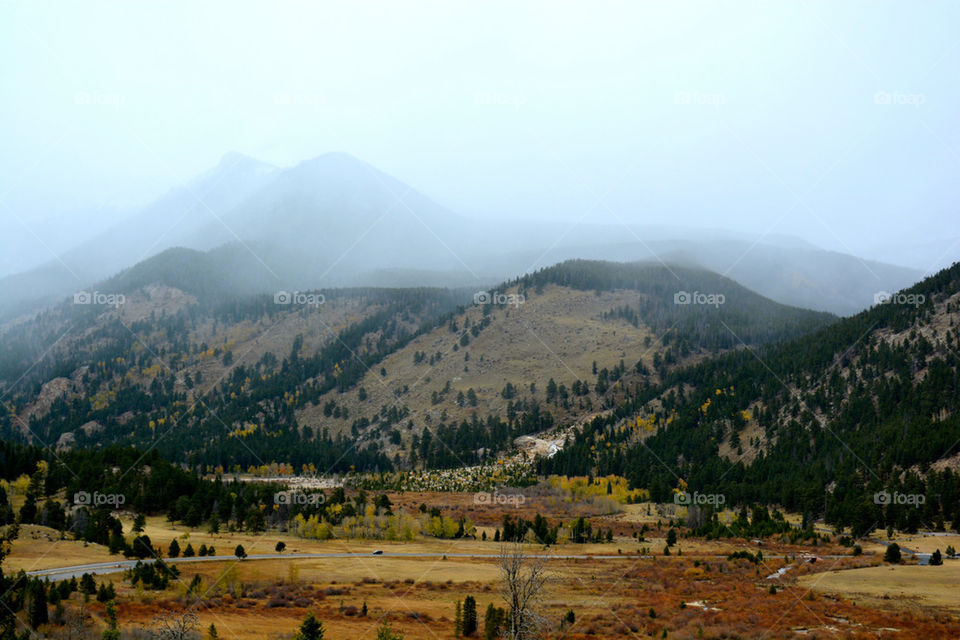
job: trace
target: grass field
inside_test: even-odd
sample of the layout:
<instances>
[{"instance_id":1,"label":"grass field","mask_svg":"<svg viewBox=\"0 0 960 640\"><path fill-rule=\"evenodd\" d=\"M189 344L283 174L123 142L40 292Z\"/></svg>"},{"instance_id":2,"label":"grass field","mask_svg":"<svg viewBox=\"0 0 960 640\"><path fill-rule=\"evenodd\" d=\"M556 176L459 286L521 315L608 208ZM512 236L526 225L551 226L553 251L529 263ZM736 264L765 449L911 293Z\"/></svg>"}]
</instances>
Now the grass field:
<instances>
[{"instance_id":1,"label":"grass field","mask_svg":"<svg viewBox=\"0 0 960 640\"><path fill-rule=\"evenodd\" d=\"M787 580L772 594L762 575L783 565L775 560L760 568L746 561L717 560L706 562L676 557L645 559L558 561L549 565L551 578L541 611L555 624L569 610L574 610L578 622L569 632L570 637L661 637L665 628L669 637L794 637L799 633L843 637L953 638L960 632L960 624L953 617L916 611L905 617L894 608L850 598L810 594L806 582L824 575L812 568L794 564L799 580ZM494 560L370 558L258 561L181 565L182 583L162 594L137 592L113 575L119 590L121 623L127 627L147 624L159 610L183 610L193 605L205 627L214 622L224 637L241 639L289 637L307 611L313 610L325 624L331 637L371 637L378 620L387 619L410 639L451 637L455 602L472 594L482 610L489 604L500 605L498 569ZM199 601L185 596L185 586L195 574L202 578L206 597ZM838 572L845 575L874 570L866 568Z\"/></svg>"},{"instance_id":2,"label":"grass field","mask_svg":"<svg viewBox=\"0 0 960 640\"><path fill-rule=\"evenodd\" d=\"M21 570L28 571L89 563L106 562L117 559L117 555L111 555L104 546L74 540L60 539L60 533L50 528L31 525L23 525L19 536L12 544L11 554L4 562L4 571L8 573Z\"/></svg>"},{"instance_id":3,"label":"grass field","mask_svg":"<svg viewBox=\"0 0 960 640\"><path fill-rule=\"evenodd\" d=\"M946 560L942 566L894 566L886 565L841 571L831 571L802 577L798 582L802 586L820 593L833 595L860 602L869 602L874 606L906 608L910 609L925 608L946 609L960 614L960 596L958 590L960 583L960 560Z\"/></svg>"},{"instance_id":4,"label":"grass field","mask_svg":"<svg viewBox=\"0 0 960 640\"><path fill-rule=\"evenodd\" d=\"M764 558L760 563L726 558L733 550L757 551L757 543L740 539L706 540L681 536L669 557L662 555L667 528L656 526L675 505L625 505L621 512L593 517L594 526L617 531L612 543L528 547L528 552L591 556L585 559L556 558L546 562L550 577L541 608L554 637L581 638L719 638L723 637L958 638L960 631L955 585L960 581L960 562L948 561L943 567L885 566L874 548L855 558L848 549L835 544L789 545L770 538L762 543ZM376 625L387 620L410 640L452 637L455 603L469 595L477 600L481 618L488 605L502 606L500 570L496 558L458 558L457 553L497 555L500 544L476 539L441 540L424 537L407 543L366 540L303 540L284 532L215 534L170 523L162 517L148 517L145 532L163 550L176 537L181 547L213 544L219 555L228 555L241 543L249 554L273 554L277 540L286 542L286 552L359 552L361 557L190 562L177 564L181 577L163 592L135 588L120 572L96 578L116 586L120 625L127 630L151 625L158 612L196 611L203 629L215 623L221 639L250 640L258 638L289 639L309 610L325 623L328 638L374 638ZM4 567L5 571L117 560L99 546L58 539L59 534L43 527L24 526ZM470 494L421 493L393 495L394 504L443 504L451 511L472 509ZM104 605L94 600L84 606L93 630L103 628ZM412 558L367 555L377 548L389 552L442 554L438 557ZM640 543L630 534L645 523L651 528ZM559 621L572 609L577 622L560 630ZM133 519L123 516L124 533L129 535ZM188 585L199 576L200 588L188 594ZM79 594L74 594L67 606L80 608ZM649 548L651 556L638 556L641 547ZM779 578L768 577L786 568ZM808 555L821 558L810 564Z\"/></svg>"}]
</instances>

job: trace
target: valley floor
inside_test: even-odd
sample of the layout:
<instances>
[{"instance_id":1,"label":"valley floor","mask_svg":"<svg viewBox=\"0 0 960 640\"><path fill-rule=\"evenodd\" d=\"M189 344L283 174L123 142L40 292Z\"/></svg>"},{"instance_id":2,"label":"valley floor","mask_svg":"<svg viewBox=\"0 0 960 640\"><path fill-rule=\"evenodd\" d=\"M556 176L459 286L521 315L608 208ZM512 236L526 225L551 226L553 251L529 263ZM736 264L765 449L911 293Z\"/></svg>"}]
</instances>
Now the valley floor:
<instances>
[{"instance_id":1,"label":"valley floor","mask_svg":"<svg viewBox=\"0 0 960 640\"><path fill-rule=\"evenodd\" d=\"M747 540L708 540L681 537L670 556L662 555L667 532L639 505L627 505L626 512L593 518L597 525L617 530L613 542L581 545L529 546L529 554L552 554L546 566L551 577L542 608L554 637L585 638L716 638L727 637L760 638L828 637L845 638L960 638L960 621L954 587L960 577L960 560L946 560L942 567L882 565L882 543L866 545L864 555L853 557L849 549L828 543L815 547L763 541L761 562L726 557L735 550L757 551L758 544ZM441 540L424 538L405 543L364 540L304 540L281 532L212 534L200 529L191 530L156 517L148 519L146 531L155 545L165 548L174 537L184 546L214 545L219 556L227 556L241 543L249 555L274 554L278 540L288 545L280 558L259 560L228 558L177 563L181 578L163 592L135 588L118 572L96 577L116 587L120 628L135 629L149 624L159 612L195 610L202 630L216 624L221 639L289 638L310 610L325 624L328 638L374 638L378 624L385 619L410 640L452 637L456 602L473 595L481 616L489 604L501 606L498 543L476 539ZM4 566L8 574L17 569L31 571L84 563L122 561L99 546L58 539L56 531L26 525ZM83 606L90 616L92 632L102 628L105 605L93 600ZM652 527L642 542L630 537L622 527L646 520ZM351 557L293 558L294 553L354 553ZM458 502L460 495L433 494L432 501ZM960 541L954 536L934 539L940 549ZM187 593L187 586L199 575L199 597ZM560 628L560 620L572 609L575 621ZM74 610L82 605L76 593L67 605ZM493 528L481 522L478 535ZM415 503L428 494L405 497Z\"/></svg>"}]
</instances>

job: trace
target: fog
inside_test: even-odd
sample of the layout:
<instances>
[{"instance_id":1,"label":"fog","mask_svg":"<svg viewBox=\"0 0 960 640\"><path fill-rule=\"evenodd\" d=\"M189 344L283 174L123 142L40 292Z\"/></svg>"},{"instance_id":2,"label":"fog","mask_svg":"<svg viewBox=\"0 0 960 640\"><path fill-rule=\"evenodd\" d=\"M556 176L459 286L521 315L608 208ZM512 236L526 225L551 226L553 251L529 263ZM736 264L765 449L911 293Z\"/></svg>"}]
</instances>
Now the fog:
<instances>
[{"instance_id":1,"label":"fog","mask_svg":"<svg viewBox=\"0 0 960 640\"><path fill-rule=\"evenodd\" d=\"M282 171L333 151L350 154L400 186L375 202L387 207L410 186L436 215L406 226L423 261L342 259L342 249L366 236L368 228L347 216L320 274L335 261L344 272L388 268L455 270L468 280L483 281L566 257L604 254L597 247L619 243L618 259L698 257L675 240L696 240L709 267L723 272L726 260L704 255L734 236L730 264L755 247L817 247L857 257L850 266L879 287L885 276L867 259L911 268L897 283L943 266L960 257L956 176L960 165L960 92L956 80L960 7L952 3L574 2L396 3L170 3L160 8L121 2L43 4L5 1L0 12L0 276L60 264L78 279L104 277L170 245L209 249L222 242L250 241L279 209L234 211L240 198L199 206L190 185L234 151ZM136 245L115 226L133 218L142 231L146 214L156 225L155 240L129 250L90 243L105 232ZM387 229L362 255L398 256ZM250 244L250 253L272 271L281 270ZM330 227L340 205L329 205L322 223ZM230 184L245 195L252 177Z\"/></svg>"}]
</instances>

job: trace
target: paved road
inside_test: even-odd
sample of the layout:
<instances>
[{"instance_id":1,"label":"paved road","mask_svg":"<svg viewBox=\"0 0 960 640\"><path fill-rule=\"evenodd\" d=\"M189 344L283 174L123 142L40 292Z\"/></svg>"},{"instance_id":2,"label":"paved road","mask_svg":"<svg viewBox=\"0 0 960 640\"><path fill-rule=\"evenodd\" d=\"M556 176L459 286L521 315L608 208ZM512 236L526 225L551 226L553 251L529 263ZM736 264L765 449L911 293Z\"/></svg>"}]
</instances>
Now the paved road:
<instances>
[{"instance_id":1,"label":"paved road","mask_svg":"<svg viewBox=\"0 0 960 640\"><path fill-rule=\"evenodd\" d=\"M250 554L243 561L276 559L371 558L460 558L493 559L499 558L499 554L438 553L411 553L387 552L380 554L369 552L333 552L323 553ZM97 563L28 571L27 576L48 577L52 580L62 580L81 576L85 573L99 575L119 572L134 567L138 560L118 560L111 562ZM531 554L530 557L557 560L596 559L623 560L639 557L624 555L611 556L607 555L585 555ZM165 562L172 564L197 562L236 561L236 555L221 555L219 556L164 558ZM144 562L152 562L151 558Z\"/></svg>"},{"instance_id":2,"label":"paved road","mask_svg":"<svg viewBox=\"0 0 960 640\"><path fill-rule=\"evenodd\" d=\"M929 564L932 553L919 552L918 550L910 549L904 546L900 545L901 554L906 554L913 555L917 560L919 565L925 566ZM889 546L893 542L883 541L877 541L886 546Z\"/></svg>"},{"instance_id":3,"label":"paved road","mask_svg":"<svg viewBox=\"0 0 960 640\"><path fill-rule=\"evenodd\" d=\"M367 558L439 558L498 559L500 554L426 552L420 553L386 552L379 554L368 552L332 552L320 553L250 554L243 561L281 559ZM95 563L30 571L26 572L28 576L46 577L52 580L61 580L80 577L85 573L100 575L120 572L135 566L137 560L119 560L110 562ZM568 554L529 554L528 557L552 560L621 560L663 558L663 556L612 555ZM235 555L222 555L218 556L165 558L164 561L171 564L201 562L213 562L236 561ZM717 555L701 556L696 558L726 559L727 555ZM783 555L769 555L765 559L783 559ZM820 558L839 558L848 556L833 556L827 555ZM153 562L149 559L144 562Z\"/></svg>"}]
</instances>

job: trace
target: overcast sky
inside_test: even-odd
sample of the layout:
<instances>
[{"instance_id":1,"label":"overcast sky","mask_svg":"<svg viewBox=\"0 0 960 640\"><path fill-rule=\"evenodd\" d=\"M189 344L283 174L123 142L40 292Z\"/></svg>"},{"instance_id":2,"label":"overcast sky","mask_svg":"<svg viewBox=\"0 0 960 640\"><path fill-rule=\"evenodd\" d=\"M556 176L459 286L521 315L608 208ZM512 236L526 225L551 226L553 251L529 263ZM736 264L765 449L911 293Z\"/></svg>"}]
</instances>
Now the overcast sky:
<instances>
[{"instance_id":1,"label":"overcast sky","mask_svg":"<svg viewBox=\"0 0 960 640\"><path fill-rule=\"evenodd\" d=\"M0 250L65 248L86 230L104 226L130 205L145 202L210 167L232 149L284 166L330 151L347 151L415 186L439 202L468 216L604 220L703 226L798 235L825 247L869 254L884 246L958 235L960 158L960 5L954 2L517 2L230 2L0 2Z\"/></svg>"}]
</instances>

